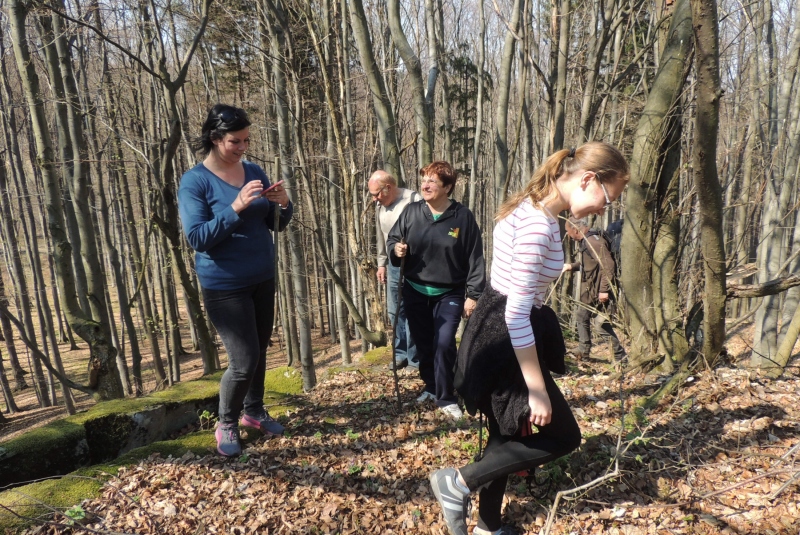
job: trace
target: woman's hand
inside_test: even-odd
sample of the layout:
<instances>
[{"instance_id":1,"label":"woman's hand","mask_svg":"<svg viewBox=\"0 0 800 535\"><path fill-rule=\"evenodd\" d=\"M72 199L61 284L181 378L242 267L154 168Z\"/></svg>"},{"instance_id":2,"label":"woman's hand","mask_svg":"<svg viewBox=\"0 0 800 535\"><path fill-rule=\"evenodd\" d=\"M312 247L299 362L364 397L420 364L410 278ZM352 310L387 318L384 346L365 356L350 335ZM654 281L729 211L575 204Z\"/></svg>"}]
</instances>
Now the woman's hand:
<instances>
[{"instance_id":1,"label":"woman's hand","mask_svg":"<svg viewBox=\"0 0 800 535\"><path fill-rule=\"evenodd\" d=\"M476 301L470 298L466 298L462 315L465 318L469 318L475 310L476 306Z\"/></svg>"},{"instance_id":2,"label":"woman's hand","mask_svg":"<svg viewBox=\"0 0 800 535\"><path fill-rule=\"evenodd\" d=\"M237 214L246 208L256 199L258 199L263 188L261 181L255 180L247 183L243 186L232 204L232 207Z\"/></svg>"},{"instance_id":3,"label":"woman's hand","mask_svg":"<svg viewBox=\"0 0 800 535\"><path fill-rule=\"evenodd\" d=\"M543 426L549 424L551 420L552 410L550 399L545 389L529 390L528 395L528 402L530 410L530 415L529 419L532 425Z\"/></svg>"},{"instance_id":4,"label":"woman's hand","mask_svg":"<svg viewBox=\"0 0 800 535\"><path fill-rule=\"evenodd\" d=\"M408 244L402 243L396 243L394 247L394 252L396 257L400 258L404 257L407 253L408 248Z\"/></svg>"},{"instance_id":5,"label":"woman's hand","mask_svg":"<svg viewBox=\"0 0 800 535\"><path fill-rule=\"evenodd\" d=\"M289 202L289 198L283 185L277 185L272 189L263 194L269 201L278 203L282 208L286 208Z\"/></svg>"}]
</instances>

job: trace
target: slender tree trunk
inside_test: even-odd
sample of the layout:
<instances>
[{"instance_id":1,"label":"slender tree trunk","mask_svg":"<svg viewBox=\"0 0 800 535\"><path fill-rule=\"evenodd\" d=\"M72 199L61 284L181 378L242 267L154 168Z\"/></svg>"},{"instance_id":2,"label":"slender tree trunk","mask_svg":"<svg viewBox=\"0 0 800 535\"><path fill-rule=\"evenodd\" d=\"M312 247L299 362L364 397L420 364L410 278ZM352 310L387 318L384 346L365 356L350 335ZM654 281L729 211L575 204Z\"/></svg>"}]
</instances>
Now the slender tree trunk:
<instances>
[{"instance_id":1,"label":"slender tree trunk","mask_svg":"<svg viewBox=\"0 0 800 535\"><path fill-rule=\"evenodd\" d=\"M507 122L508 118L509 98L512 80L512 70L517 37L516 35L519 30L523 7L523 0L514 0L509 30L507 29L498 79L497 102L495 113L495 133L494 140L495 150L494 183L495 207L499 207L506 195L505 187L509 171L508 164L508 127Z\"/></svg>"},{"instance_id":2,"label":"slender tree trunk","mask_svg":"<svg viewBox=\"0 0 800 535\"><path fill-rule=\"evenodd\" d=\"M719 72L719 35L716 0L691 0L694 40L696 51L697 97L693 159L694 178L701 212L701 245L703 257L705 281L703 354L712 364L723 350L726 334L725 328L726 270L722 221L722 193L717 171L716 162L720 99L722 95Z\"/></svg>"},{"instance_id":3,"label":"slender tree trunk","mask_svg":"<svg viewBox=\"0 0 800 535\"><path fill-rule=\"evenodd\" d=\"M476 213L476 199L478 175L478 156L482 145L483 121L483 104L485 87L484 76L486 48L486 22L484 8L484 0L479 0L479 16L480 32L479 37L478 78L475 132L472 156L472 164L470 170L469 193L469 208L471 212Z\"/></svg>"},{"instance_id":4,"label":"slender tree trunk","mask_svg":"<svg viewBox=\"0 0 800 535\"><path fill-rule=\"evenodd\" d=\"M387 0L388 20L393 42L398 51L406 69L406 76L410 84L412 105L416 124L418 165L420 169L432 161L433 153L433 142L432 121L429 113L432 108L432 102L430 109L426 101L426 90L422 75L421 64L419 58L410 45L402 29L402 20L400 12L400 0ZM433 14L428 14L426 9L426 19Z\"/></svg>"},{"instance_id":5,"label":"slender tree trunk","mask_svg":"<svg viewBox=\"0 0 800 535\"><path fill-rule=\"evenodd\" d=\"M27 10L18 0L10 2L11 14L10 18L16 62L21 75L24 94L28 103L40 166L43 174L48 216L48 229L56 245L54 249L58 281L69 321L74 329L90 346L89 373L89 387L95 390L95 396L99 399L110 399L124 397L124 392L115 365L115 352L107 336L108 327L85 316L79 305L75 291L75 282L70 264L71 247L64 230L64 215L60 201L61 193L54 167L54 156L46 121L42 97L39 86L39 78L35 71L28 48L25 21Z\"/></svg>"},{"instance_id":6,"label":"slender tree trunk","mask_svg":"<svg viewBox=\"0 0 800 535\"><path fill-rule=\"evenodd\" d=\"M557 36L558 47L554 51L555 55L554 62L554 70L551 85L554 89L554 98L552 103L551 122L551 135L550 152L554 152L563 148L565 135L567 80L567 64L569 56L571 5L570 0L553 0L553 11L552 34Z\"/></svg>"},{"instance_id":7,"label":"slender tree trunk","mask_svg":"<svg viewBox=\"0 0 800 535\"><path fill-rule=\"evenodd\" d=\"M383 168L390 174L400 180L401 170L396 132L396 121L381 72L374 57L372 42L363 5L362 0L349 0L351 26L356 45L361 58L361 63L366 75L373 102L376 119L378 123L378 134L381 144L383 160Z\"/></svg>"}]
</instances>

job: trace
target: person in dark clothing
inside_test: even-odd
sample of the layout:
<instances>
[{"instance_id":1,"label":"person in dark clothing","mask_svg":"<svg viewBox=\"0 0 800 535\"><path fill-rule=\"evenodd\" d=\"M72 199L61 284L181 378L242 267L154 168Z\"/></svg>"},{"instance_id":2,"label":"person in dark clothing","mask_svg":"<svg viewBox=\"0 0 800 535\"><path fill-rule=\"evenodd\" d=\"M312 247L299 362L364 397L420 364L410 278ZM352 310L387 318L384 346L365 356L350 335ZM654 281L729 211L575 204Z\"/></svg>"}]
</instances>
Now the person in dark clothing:
<instances>
[{"instance_id":1,"label":"person in dark clothing","mask_svg":"<svg viewBox=\"0 0 800 535\"><path fill-rule=\"evenodd\" d=\"M579 243L580 262L564 264L563 271L581 272L581 286L580 305L577 312L577 327L579 339L579 357L589 357L592 345L592 322L598 323L603 337L610 342L615 360L620 361L625 358L626 354L611 324L611 317L615 310L616 294L614 286L616 266L607 241L600 231L590 228L587 219L570 218L565 226L568 236Z\"/></svg>"},{"instance_id":2,"label":"person in dark clothing","mask_svg":"<svg viewBox=\"0 0 800 535\"><path fill-rule=\"evenodd\" d=\"M389 233L386 246L392 264L398 267L405 256L403 295L403 302L411 335L416 344L420 374L426 388L416 401L434 400L441 411L450 417L457 419L463 416L453 387L453 369L456 357L455 335L462 315L469 318L485 286L485 268L480 230L474 217L468 208L449 198L455 186L457 176L449 162L436 161L420 170L422 200L408 204Z\"/></svg>"},{"instance_id":3,"label":"person in dark clothing","mask_svg":"<svg viewBox=\"0 0 800 535\"><path fill-rule=\"evenodd\" d=\"M620 196L629 178L628 164L617 149L604 143L592 142L575 149L559 151L549 157L534 174L525 189L511 196L500 208L494 232L491 280L463 334L457 361L456 384L470 413L479 407L489 421L489 438L483 458L461 468L443 468L431 474L430 482L451 535L467 535L467 507L471 492L480 492L478 523L472 535L499 535L504 529L501 525L501 507L508 477L512 473L530 470L579 448L582 435L569 406L550 373L563 368L564 344L557 318L544 304L547 287L561 274L564 261L560 229L556 215L567 209L576 217L602 213L611 202Z\"/></svg>"},{"instance_id":4,"label":"person in dark clothing","mask_svg":"<svg viewBox=\"0 0 800 535\"><path fill-rule=\"evenodd\" d=\"M202 134L197 149L206 158L182 176L178 196L181 223L188 242L195 251L196 272L200 283L206 312L221 338L228 355L228 367L220 381L219 422L215 433L218 453L224 456L237 456L241 454L239 435L240 412L242 425L257 429L267 436L281 435L285 429L265 411L263 402L267 352L274 316L275 275L274 268L274 245L271 233L283 230L292 219L292 205L284 188L279 182L271 187L265 172L257 165L242 159L249 145L249 121L245 110L217 103L210 111L202 127Z\"/></svg>"}]
</instances>

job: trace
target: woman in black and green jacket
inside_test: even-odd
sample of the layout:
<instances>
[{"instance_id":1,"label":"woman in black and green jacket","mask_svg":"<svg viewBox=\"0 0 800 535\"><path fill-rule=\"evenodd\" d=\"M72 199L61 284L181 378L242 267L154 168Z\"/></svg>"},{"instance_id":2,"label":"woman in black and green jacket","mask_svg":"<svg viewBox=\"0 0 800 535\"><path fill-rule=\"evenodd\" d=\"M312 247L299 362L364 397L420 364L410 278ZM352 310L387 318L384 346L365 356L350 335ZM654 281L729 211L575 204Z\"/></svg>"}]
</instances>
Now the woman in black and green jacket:
<instances>
[{"instance_id":1,"label":"woman in black and green jacket","mask_svg":"<svg viewBox=\"0 0 800 535\"><path fill-rule=\"evenodd\" d=\"M403 301L411 335L417 346L421 377L425 383L425 389L417 401L435 400L438 407L448 416L457 419L463 416L453 386L454 367L456 356L455 334L462 315L469 318L485 286L485 267L480 230L473 215L468 208L449 198L455 186L457 175L448 162L436 161L420 170L421 180L420 190L423 200L407 206L390 232L387 243L390 260L396 267L405 256Z\"/></svg>"}]
</instances>

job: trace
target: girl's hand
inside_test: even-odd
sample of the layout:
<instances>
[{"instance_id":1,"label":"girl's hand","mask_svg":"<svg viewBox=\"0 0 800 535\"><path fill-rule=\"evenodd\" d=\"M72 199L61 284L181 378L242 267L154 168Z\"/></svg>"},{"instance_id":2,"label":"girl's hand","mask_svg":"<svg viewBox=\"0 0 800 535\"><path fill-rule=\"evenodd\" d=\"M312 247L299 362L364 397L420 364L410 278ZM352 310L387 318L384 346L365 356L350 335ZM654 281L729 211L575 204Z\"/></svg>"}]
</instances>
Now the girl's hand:
<instances>
[{"instance_id":1,"label":"girl's hand","mask_svg":"<svg viewBox=\"0 0 800 535\"><path fill-rule=\"evenodd\" d=\"M465 318L469 318L475 310L477 302L470 298L466 298L462 315Z\"/></svg>"},{"instance_id":2,"label":"girl's hand","mask_svg":"<svg viewBox=\"0 0 800 535\"><path fill-rule=\"evenodd\" d=\"M551 423L552 409L550 399L545 389L540 390L529 390L528 397L528 402L530 410L530 415L529 419L532 424L540 427Z\"/></svg>"},{"instance_id":3,"label":"girl's hand","mask_svg":"<svg viewBox=\"0 0 800 535\"><path fill-rule=\"evenodd\" d=\"M239 213L246 208L256 199L260 198L260 193L263 189L261 181L255 180L247 183L243 186L232 204L232 208L238 213Z\"/></svg>"}]
</instances>

